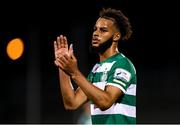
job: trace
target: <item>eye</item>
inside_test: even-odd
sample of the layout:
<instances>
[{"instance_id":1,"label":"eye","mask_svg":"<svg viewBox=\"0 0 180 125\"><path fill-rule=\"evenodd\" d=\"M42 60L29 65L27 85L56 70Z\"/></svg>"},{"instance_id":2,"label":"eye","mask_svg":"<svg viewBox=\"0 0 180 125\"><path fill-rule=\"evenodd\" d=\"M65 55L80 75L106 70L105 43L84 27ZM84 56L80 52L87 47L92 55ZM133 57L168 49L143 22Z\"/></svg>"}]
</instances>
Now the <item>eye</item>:
<instances>
[{"instance_id":1,"label":"eye","mask_svg":"<svg viewBox=\"0 0 180 125\"><path fill-rule=\"evenodd\" d=\"M105 28L100 28L100 31L102 32L106 32L109 31Z\"/></svg>"},{"instance_id":2,"label":"eye","mask_svg":"<svg viewBox=\"0 0 180 125\"><path fill-rule=\"evenodd\" d=\"M103 29L100 31L105 32L108 30Z\"/></svg>"}]
</instances>

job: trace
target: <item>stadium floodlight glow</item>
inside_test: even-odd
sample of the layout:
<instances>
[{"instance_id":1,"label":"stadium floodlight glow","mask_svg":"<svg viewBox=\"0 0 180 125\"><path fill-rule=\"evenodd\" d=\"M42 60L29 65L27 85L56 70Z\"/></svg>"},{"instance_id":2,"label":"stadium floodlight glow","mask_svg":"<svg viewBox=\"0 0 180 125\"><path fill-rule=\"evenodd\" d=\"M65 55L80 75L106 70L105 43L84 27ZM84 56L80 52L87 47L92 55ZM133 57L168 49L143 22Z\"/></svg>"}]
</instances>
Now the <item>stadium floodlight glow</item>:
<instances>
[{"instance_id":1,"label":"stadium floodlight glow","mask_svg":"<svg viewBox=\"0 0 180 125\"><path fill-rule=\"evenodd\" d=\"M24 45L22 40L19 38L14 38L16 39L12 39L7 45L6 51L9 58L13 60L15 60L19 58L20 58L23 53L24 49Z\"/></svg>"}]
</instances>

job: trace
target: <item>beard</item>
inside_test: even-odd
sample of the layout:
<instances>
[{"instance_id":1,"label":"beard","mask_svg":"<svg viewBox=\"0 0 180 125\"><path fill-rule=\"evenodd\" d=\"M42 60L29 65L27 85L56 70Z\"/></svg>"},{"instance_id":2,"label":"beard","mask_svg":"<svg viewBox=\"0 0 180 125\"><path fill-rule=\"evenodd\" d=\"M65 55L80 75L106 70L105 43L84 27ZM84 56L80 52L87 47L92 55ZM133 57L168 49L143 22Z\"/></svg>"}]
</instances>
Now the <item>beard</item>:
<instances>
[{"instance_id":1,"label":"beard","mask_svg":"<svg viewBox=\"0 0 180 125\"><path fill-rule=\"evenodd\" d=\"M112 46L113 37L110 38L105 42L101 44L100 43L98 47L95 47L91 44L89 49L91 53L104 53L109 47L110 49L111 44Z\"/></svg>"}]
</instances>

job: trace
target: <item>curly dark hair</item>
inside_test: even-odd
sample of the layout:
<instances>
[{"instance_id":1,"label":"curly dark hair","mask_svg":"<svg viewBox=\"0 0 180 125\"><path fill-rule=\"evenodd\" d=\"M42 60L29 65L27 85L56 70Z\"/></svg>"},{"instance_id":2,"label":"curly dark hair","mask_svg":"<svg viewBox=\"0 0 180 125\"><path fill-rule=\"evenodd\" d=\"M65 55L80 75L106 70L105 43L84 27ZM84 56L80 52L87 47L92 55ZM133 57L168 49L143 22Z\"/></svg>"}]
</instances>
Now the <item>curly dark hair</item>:
<instances>
[{"instance_id":1,"label":"curly dark hair","mask_svg":"<svg viewBox=\"0 0 180 125\"><path fill-rule=\"evenodd\" d=\"M110 8L104 8L100 11L99 16L99 17L112 20L119 30L121 34L122 38L121 36L121 40L128 40L130 37L132 33L132 28L128 18L119 10L114 9Z\"/></svg>"}]
</instances>

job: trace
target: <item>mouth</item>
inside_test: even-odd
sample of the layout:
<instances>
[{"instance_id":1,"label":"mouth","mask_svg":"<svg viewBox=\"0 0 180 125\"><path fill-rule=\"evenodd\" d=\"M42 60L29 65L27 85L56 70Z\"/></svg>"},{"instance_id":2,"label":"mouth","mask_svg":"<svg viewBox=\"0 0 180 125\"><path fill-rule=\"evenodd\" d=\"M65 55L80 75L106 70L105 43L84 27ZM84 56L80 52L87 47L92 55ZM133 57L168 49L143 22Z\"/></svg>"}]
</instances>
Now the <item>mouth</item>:
<instances>
[{"instance_id":1,"label":"mouth","mask_svg":"<svg viewBox=\"0 0 180 125\"><path fill-rule=\"evenodd\" d=\"M92 40L92 44L98 44L100 41L101 40L97 38L93 38Z\"/></svg>"}]
</instances>

